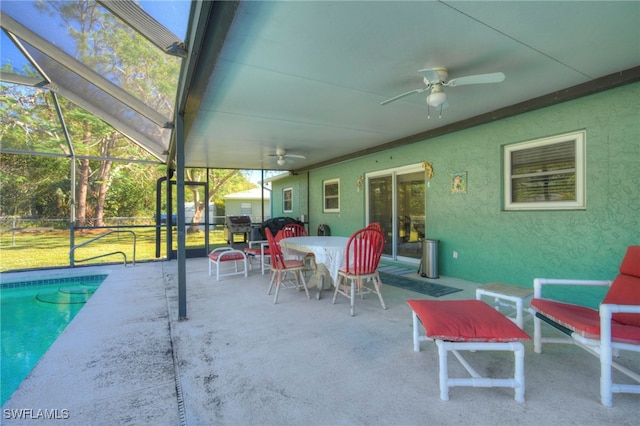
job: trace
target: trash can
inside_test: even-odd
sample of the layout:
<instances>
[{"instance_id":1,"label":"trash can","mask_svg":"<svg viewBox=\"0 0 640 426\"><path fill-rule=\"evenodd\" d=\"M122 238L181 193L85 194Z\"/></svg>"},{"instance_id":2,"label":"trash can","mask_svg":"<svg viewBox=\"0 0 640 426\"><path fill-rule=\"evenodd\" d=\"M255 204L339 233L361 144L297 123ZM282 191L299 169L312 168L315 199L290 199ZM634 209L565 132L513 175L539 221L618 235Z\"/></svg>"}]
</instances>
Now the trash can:
<instances>
[{"instance_id":1,"label":"trash can","mask_svg":"<svg viewBox=\"0 0 640 426\"><path fill-rule=\"evenodd\" d=\"M433 278L439 278L438 262L438 258L439 240L425 239L423 241L422 272L422 277Z\"/></svg>"}]
</instances>

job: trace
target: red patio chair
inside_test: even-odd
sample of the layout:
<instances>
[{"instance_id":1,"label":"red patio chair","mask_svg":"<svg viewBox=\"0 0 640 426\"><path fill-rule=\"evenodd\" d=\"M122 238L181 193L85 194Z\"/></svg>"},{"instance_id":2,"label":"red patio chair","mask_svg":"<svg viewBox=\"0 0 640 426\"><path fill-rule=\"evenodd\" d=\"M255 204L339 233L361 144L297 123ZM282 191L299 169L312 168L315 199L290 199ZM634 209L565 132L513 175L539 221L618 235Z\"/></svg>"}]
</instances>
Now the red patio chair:
<instances>
[{"instance_id":1,"label":"red patio chair","mask_svg":"<svg viewBox=\"0 0 640 426\"><path fill-rule=\"evenodd\" d=\"M275 283L275 288L274 304L278 302L279 291L281 287L286 287L286 283L284 279L285 275L289 272L293 274L296 280L294 287L298 289L304 288L307 298L310 299L308 289L302 272L306 267L303 261L294 259L284 259L280 245L275 239L268 227L265 231L268 241L271 259L271 276L268 294L270 294Z\"/></svg>"},{"instance_id":2,"label":"red patio chair","mask_svg":"<svg viewBox=\"0 0 640 426\"><path fill-rule=\"evenodd\" d=\"M376 293L384 310L386 307L380 289L381 281L377 270L384 246L384 237L381 231L371 228L366 228L356 231L347 242L345 265L339 272L332 303L335 303L338 292L350 300L350 312L352 317L355 312L355 295L359 295L363 300L366 293ZM364 284L370 280L374 287L368 287Z\"/></svg>"},{"instance_id":3,"label":"red patio chair","mask_svg":"<svg viewBox=\"0 0 640 426\"><path fill-rule=\"evenodd\" d=\"M379 223L375 222L374 222L367 224L367 228L377 229L378 230L382 232L382 227Z\"/></svg>"},{"instance_id":4,"label":"red patio chair","mask_svg":"<svg viewBox=\"0 0 640 426\"><path fill-rule=\"evenodd\" d=\"M282 233L282 238L296 237L307 236L308 234L306 229L303 224L291 223L284 226L281 231ZM303 261L307 267L307 270L315 271L317 267L315 261L315 255L312 253L305 253L304 256Z\"/></svg>"},{"instance_id":5,"label":"red patio chair","mask_svg":"<svg viewBox=\"0 0 640 426\"><path fill-rule=\"evenodd\" d=\"M629 246L620 267L619 274L611 284L611 281L551 279L535 278L534 283L534 297L530 305L536 313L534 320L534 350L539 354L542 350L542 342L559 343L574 343L599 358L601 363L600 390L602 404L609 407L613 405L613 393L633 393L640 394L640 372L631 370L612 360L613 351L627 351L640 352L640 246ZM598 310L582 306L542 298L542 285L610 286L608 291ZM542 338L541 320L543 320L573 339ZM612 366L637 383L632 385L613 383L612 374Z\"/></svg>"},{"instance_id":6,"label":"red patio chair","mask_svg":"<svg viewBox=\"0 0 640 426\"><path fill-rule=\"evenodd\" d=\"M249 241L249 247L244 248L244 253L248 256L249 260L254 259L259 259L261 269L261 273L264 274L267 268L266 268L270 263L271 255L267 240ZM277 243L283 238L282 230L277 232L274 238Z\"/></svg>"},{"instance_id":7,"label":"red patio chair","mask_svg":"<svg viewBox=\"0 0 640 426\"><path fill-rule=\"evenodd\" d=\"M281 231L283 233L282 238L296 237L303 236L307 236L307 232L305 227L303 225L295 223L291 223L284 226Z\"/></svg>"}]
</instances>

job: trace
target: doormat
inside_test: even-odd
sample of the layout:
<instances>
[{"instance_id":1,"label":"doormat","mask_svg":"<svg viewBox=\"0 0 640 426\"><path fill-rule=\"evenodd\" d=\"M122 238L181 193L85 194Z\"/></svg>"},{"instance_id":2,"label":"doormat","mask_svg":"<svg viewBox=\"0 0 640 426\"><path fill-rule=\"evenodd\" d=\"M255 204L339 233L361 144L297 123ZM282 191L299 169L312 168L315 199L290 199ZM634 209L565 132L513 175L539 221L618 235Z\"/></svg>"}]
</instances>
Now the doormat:
<instances>
[{"instance_id":1,"label":"doormat","mask_svg":"<svg viewBox=\"0 0 640 426\"><path fill-rule=\"evenodd\" d=\"M405 276L399 276L379 271L380 277L383 284L389 285L411 291L434 297L439 297L463 290L456 288L443 285L423 280L410 278Z\"/></svg>"},{"instance_id":2,"label":"doormat","mask_svg":"<svg viewBox=\"0 0 640 426\"><path fill-rule=\"evenodd\" d=\"M387 274L398 275L403 275L416 274L417 268L410 269L406 267L400 267L392 265L381 265L377 268L379 272L383 272Z\"/></svg>"}]
</instances>

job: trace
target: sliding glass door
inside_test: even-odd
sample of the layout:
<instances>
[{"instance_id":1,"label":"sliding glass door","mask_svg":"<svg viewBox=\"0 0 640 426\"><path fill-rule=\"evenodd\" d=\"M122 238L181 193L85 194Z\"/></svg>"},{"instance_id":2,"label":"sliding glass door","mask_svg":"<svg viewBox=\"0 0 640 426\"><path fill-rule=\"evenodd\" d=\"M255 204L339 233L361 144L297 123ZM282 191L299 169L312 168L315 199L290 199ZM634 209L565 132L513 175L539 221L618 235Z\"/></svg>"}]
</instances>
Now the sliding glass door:
<instances>
[{"instance_id":1,"label":"sliding glass door","mask_svg":"<svg viewBox=\"0 0 640 426\"><path fill-rule=\"evenodd\" d=\"M377 222L381 224L386 240L384 255L394 260L406 261L418 264L422 254L422 243L425 233L425 173L420 165L406 167L368 174L367 179L367 195L368 199L367 208L368 222Z\"/></svg>"},{"instance_id":2,"label":"sliding glass door","mask_svg":"<svg viewBox=\"0 0 640 426\"><path fill-rule=\"evenodd\" d=\"M368 179L369 197L369 206L368 223L375 222L379 223L382 227L386 242L383 253L385 255L391 256L393 252L392 237L394 233L393 214L393 188L392 175L377 177Z\"/></svg>"}]
</instances>

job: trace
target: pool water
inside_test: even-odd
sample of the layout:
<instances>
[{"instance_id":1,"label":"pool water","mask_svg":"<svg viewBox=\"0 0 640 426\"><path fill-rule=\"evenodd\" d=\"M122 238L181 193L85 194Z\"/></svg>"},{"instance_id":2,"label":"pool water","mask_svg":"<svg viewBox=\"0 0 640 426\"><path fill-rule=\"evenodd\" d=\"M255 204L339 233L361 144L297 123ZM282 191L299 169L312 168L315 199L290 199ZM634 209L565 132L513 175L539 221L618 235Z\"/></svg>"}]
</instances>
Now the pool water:
<instances>
[{"instance_id":1,"label":"pool water","mask_svg":"<svg viewBox=\"0 0 640 426\"><path fill-rule=\"evenodd\" d=\"M4 404L49 348L84 305L107 275L93 275L89 276L59 277L12 283L4 283L0 286L1 318L0 326L1 332L0 344L1 350L1 400L0 404Z\"/></svg>"}]
</instances>

